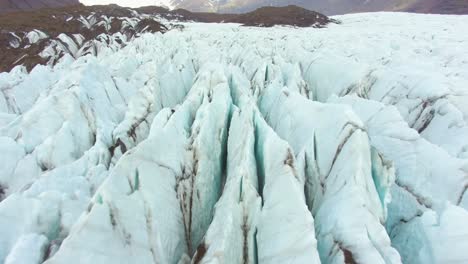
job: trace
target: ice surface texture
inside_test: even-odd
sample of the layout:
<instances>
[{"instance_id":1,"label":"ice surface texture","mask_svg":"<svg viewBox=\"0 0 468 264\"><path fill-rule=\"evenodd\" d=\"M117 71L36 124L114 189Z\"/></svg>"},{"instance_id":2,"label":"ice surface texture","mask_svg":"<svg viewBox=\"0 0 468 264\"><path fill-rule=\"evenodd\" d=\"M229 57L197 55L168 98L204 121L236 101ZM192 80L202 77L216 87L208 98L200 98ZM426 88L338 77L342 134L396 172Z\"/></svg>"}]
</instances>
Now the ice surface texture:
<instances>
[{"instance_id":1,"label":"ice surface texture","mask_svg":"<svg viewBox=\"0 0 468 264\"><path fill-rule=\"evenodd\" d=\"M185 29L161 34L144 34L119 50L103 47L97 56L64 57L54 66L37 66L29 74L21 66L0 75L0 152L3 167L0 171L0 262L11 263L318 263L468 263L468 106L468 37L460 33L468 22L468 17L442 16L386 13L341 16L342 24L322 29L296 29L281 27L265 29L241 27L235 24L185 24ZM30 36L31 42L42 36L36 32Z\"/></svg>"}]
</instances>

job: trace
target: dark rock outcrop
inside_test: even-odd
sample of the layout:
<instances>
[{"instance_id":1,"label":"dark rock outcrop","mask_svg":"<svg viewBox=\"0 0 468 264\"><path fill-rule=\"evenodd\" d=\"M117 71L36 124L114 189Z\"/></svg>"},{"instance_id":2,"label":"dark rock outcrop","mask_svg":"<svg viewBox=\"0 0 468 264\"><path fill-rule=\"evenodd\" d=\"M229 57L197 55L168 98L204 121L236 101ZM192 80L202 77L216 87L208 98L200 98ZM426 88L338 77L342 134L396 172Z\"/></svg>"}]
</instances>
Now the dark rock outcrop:
<instances>
[{"instance_id":1,"label":"dark rock outcrop","mask_svg":"<svg viewBox=\"0 0 468 264\"><path fill-rule=\"evenodd\" d=\"M338 22L322 14L299 7L297 6L291 5L284 7L263 7L248 13L239 15L228 21L231 22L240 23L246 26L254 26L271 27L277 25L286 25L302 27L323 27L332 22Z\"/></svg>"}]
</instances>

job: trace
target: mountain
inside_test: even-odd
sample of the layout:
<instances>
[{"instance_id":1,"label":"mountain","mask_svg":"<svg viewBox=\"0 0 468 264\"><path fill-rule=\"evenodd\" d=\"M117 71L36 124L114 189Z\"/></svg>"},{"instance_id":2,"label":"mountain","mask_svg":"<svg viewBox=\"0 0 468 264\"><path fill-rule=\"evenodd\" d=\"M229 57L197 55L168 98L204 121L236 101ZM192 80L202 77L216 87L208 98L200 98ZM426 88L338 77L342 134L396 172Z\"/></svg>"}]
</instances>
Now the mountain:
<instances>
[{"instance_id":1,"label":"mountain","mask_svg":"<svg viewBox=\"0 0 468 264\"><path fill-rule=\"evenodd\" d=\"M422 0L411 4L400 10L413 12L424 13L450 14L468 14L468 0L432 0L422 1Z\"/></svg>"},{"instance_id":2,"label":"mountain","mask_svg":"<svg viewBox=\"0 0 468 264\"><path fill-rule=\"evenodd\" d=\"M316 0L312 1L308 0L166 0L164 5L174 8L182 8L194 11L204 12L241 13L251 11L262 6L279 6L296 5L328 15L362 12L387 11L406 11L424 13L461 14L468 14L468 1L464 0Z\"/></svg>"},{"instance_id":3,"label":"mountain","mask_svg":"<svg viewBox=\"0 0 468 264\"><path fill-rule=\"evenodd\" d=\"M241 13L248 12L263 6L279 6L296 5L310 10L314 10L326 14L338 14L362 11L378 11L388 9L399 4L401 0L334 0L319 0L315 1L301 0L172 0L170 5L174 8L184 8L192 11L207 12L211 12L232 13L230 12Z\"/></svg>"},{"instance_id":4,"label":"mountain","mask_svg":"<svg viewBox=\"0 0 468 264\"><path fill-rule=\"evenodd\" d=\"M337 264L468 263L468 61L466 28L468 16L422 15L403 13L367 13L340 16L341 23L333 23L325 16L295 7L277 8L267 7L242 15L227 16L151 7L132 9L109 6L75 7L10 13L0 16L0 57L7 51L17 52L11 63L18 65L0 76L0 263L89 264L219 263L232 264L244 263ZM23 58L32 54L31 47L47 65L27 65ZM253 26L230 23L191 23L192 17L200 21L234 21ZM289 25L263 28L278 23Z\"/></svg>"},{"instance_id":5,"label":"mountain","mask_svg":"<svg viewBox=\"0 0 468 264\"><path fill-rule=\"evenodd\" d=\"M75 5L80 4L79 0L0 0L0 13L6 12L21 11L36 9L45 8L61 7L69 5Z\"/></svg>"}]
</instances>

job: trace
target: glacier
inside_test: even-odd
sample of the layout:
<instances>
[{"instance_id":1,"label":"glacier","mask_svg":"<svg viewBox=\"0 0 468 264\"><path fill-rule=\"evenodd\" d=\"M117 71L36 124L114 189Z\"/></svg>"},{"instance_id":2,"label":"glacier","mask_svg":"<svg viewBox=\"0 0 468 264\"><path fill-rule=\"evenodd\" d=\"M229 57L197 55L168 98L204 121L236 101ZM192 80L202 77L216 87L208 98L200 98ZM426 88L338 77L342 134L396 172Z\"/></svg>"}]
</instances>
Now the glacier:
<instances>
[{"instance_id":1,"label":"glacier","mask_svg":"<svg viewBox=\"0 0 468 264\"><path fill-rule=\"evenodd\" d=\"M95 42L97 53L78 53L78 47L61 57L55 65L38 65L29 72L22 65L0 75L0 151L3 165L0 171L0 263L234 263L464 263L468 262L468 95L468 37L460 33L468 22L468 16L421 15L398 13L338 15L341 24L333 24L321 29L284 27L258 28L229 24L182 23L185 27L162 34L143 33L117 49L112 42ZM27 35L31 43L43 38L45 33L36 31ZM64 35L62 41L71 45L80 41Z\"/></svg>"}]
</instances>

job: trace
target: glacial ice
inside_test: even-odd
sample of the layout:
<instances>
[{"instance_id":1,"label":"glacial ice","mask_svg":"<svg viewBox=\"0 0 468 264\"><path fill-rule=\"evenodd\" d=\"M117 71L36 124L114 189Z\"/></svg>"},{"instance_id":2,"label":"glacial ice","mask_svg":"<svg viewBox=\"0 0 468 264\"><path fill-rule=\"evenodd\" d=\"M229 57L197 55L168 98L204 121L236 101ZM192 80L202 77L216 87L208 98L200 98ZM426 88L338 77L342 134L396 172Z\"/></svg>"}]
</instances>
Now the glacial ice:
<instances>
[{"instance_id":1,"label":"glacial ice","mask_svg":"<svg viewBox=\"0 0 468 264\"><path fill-rule=\"evenodd\" d=\"M450 244L454 234L449 229L453 228L457 229L457 237L466 236L468 229L464 227L458 227L459 223L468 222L467 206L463 203L468 182L466 171L467 162L451 156L441 148L428 142L411 129L393 106L386 106L381 103L352 96L348 96L340 98L331 98L332 102L351 105L356 113L364 120L371 143L381 153L393 161L396 168L396 183L391 187L392 200L389 206L390 219L387 220L387 229L395 246L406 261L410 263L435 263L464 262L465 256L459 253L456 246L450 250L454 253L447 256L446 249L437 248L441 240ZM456 214L457 218L447 219L446 215ZM444 218L444 224L436 224ZM458 243L465 244L464 239ZM420 254L415 254L416 248ZM414 178L415 172L419 176ZM432 236L437 232L437 237ZM440 188L444 185L448 188Z\"/></svg>"},{"instance_id":2,"label":"glacial ice","mask_svg":"<svg viewBox=\"0 0 468 264\"><path fill-rule=\"evenodd\" d=\"M463 263L468 261L468 125L468 90L468 38L458 32L466 26L468 17L382 13L340 16L341 24L322 29L252 28L231 24L212 24L184 23L184 30L172 30L164 34L144 34L121 47L112 41L125 35L100 36L110 41L93 42L94 53L83 47L80 36L60 36L61 42L43 51L44 55L60 57L56 52L65 54L55 66L37 66L29 73L21 65L0 76L0 150L3 165L0 174L0 263L373 263ZM82 23L91 27L98 22L82 17ZM31 33L32 42L41 34Z\"/></svg>"}]
</instances>

